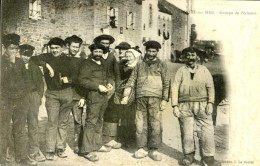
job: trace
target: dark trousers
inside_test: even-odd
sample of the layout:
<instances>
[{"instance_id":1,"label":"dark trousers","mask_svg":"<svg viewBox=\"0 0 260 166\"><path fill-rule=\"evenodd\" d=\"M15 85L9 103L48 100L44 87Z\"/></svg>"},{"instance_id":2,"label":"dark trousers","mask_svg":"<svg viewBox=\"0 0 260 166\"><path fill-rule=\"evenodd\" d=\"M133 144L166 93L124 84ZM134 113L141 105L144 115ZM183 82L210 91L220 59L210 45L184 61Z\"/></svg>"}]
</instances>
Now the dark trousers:
<instances>
[{"instance_id":1,"label":"dark trousers","mask_svg":"<svg viewBox=\"0 0 260 166\"><path fill-rule=\"evenodd\" d=\"M29 145L29 152L30 154L35 153L39 151L39 147L38 132L38 121L39 107L41 103L41 96L37 93L39 92L31 92L30 94L29 92L28 99L29 103L28 107L27 118L28 129Z\"/></svg>"},{"instance_id":2,"label":"dark trousers","mask_svg":"<svg viewBox=\"0 0 260 166\"><path fill-rule=\"evenodd\" d=\"M132 143L135 141L135 135L136 131L135 118L136 113L135 112L135 104L130 104L132 105L118 105L119 111L119 130L118 134L119 140L123 143L127 144Z\"/></svg>"},{"instance_id":3,"label":"dark trousers","mask_svg":"<svg viewBox=\"0 0 260 166\"><path fill-rule=\"evenodd\" d=\"M119 107L114 102L114 95L109 99L108 104L108 105L105 112L104 117L104 127L103 125L104 142L106 143L112 140L116 140L117 138L117 131L119 119Z\"/></svg>"},{"instance_id":4,"label":"dark trousers","mask_svg":"<svg viewBox=\"0 0 260 166\"><path fill-rule=\"evenodd\" d=\"M107 104L106 96L102 98L101 97L100 102L98 102L92 103L91 101L87 101L86 119L85 124L83 135L83 140L81 152L84 153L86 153L96 151L100 149L103 144L103 135L102 131L103 125L103 118L105 110L106 110Z\"/></svg>"},{"instance_id":5,"label":"dark trousers","mask_svg":"<svg viewBox=\"0 0 260 166\"><path fill-rule=\"evenodd\" d=\"M162 133L161 118L161 114L160 107L161 99L156 97L140 97L142 98L137 98L136 103L136 135L137 147L140 148L147 147L150 149L157 149L160 147L162 140Z\"/></svg>"},{"instance_id":6,"label":"dark trousers","mask_svg":"<svg viewBox=\"0 0 260 166\"><path fill-rule=\"evenodd\" d=\"M0 100L0 153L0 163L6 162L5 161L5 160L7 148L9 128L11 120L11 118L13 122L13 126L14 148L16 161L18 161L22 159L25 159L27 154L26 151L26 136L25 131L26 119L26 115L28 102L27 97L25 97L18 99L7 99L2 97Z\"/></svg>"},{"instance_id":7,"label":"dark trousers","mask_svg":"<svg viewBox=\"0 0 260 166\"><path fill-rule=\"evenodd\" d=\"M76 100L73 100L72 105L72 111L74 119L74 147L77 147L78 148L82 146L81 143L82 145L83 133L83 121L82 117L83 113L83 108L79 108L78 106L78 102L80 101Z\"/></svg>"},{"instance_id":8,"label":"dark trousers","mask_svg":"<svg viewBox=\"0 0 260 166\"><path fill-rule=\"evenodd\" d=\"M72 89L70 88L66 88L66 89L55 91L51 90L47 90L45 94L46 98L46 107L48 115L48 120L46 128L46 152L55 152L55 148L58 149L65 150L66 146L67 131L67 127L69 124L69 116L71 109L71 105L73 94Z\"/></svg>"}]
</instances>

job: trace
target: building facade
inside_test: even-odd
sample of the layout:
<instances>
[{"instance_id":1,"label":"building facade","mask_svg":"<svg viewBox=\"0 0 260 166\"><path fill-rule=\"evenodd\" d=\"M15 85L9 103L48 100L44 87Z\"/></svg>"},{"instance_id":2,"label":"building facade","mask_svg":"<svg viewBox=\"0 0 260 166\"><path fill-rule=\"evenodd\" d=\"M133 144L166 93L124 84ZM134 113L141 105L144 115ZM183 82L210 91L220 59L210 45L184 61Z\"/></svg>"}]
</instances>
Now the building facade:
<instances>
[{"instance_id":1,"label":"building facade","mask_svg":"<svg viewBox=\"0 0 260 166\"><path fill-rule=\"evenodd\" d=\"M123 41L127 41L133 46L139 46L143 50L143 43L148 40L157 40L163 45L159 55L161 59L170 59L171 44L172 42L180 48L184 47L186 39L182 30L184 25L175 20L175 17L186 17L187 13L175 12L175 14L173 9L177 10L177 7L170 9L167 6L168 12L162 6L167 5L167 1L162 2L157 0L2 0L2 34L13 33L18 33L21 37L21 43L26 43L35 46L37 54L41 53L44 46L52 37L60 37L64 39L69 36L73 35L77 35L83 39L83 50L88 52L87 46L90 45L95 37L102 34L107 34L111 35L116 39L115 43L110 47L113 47Z\"/></svg>"}]
</instances>

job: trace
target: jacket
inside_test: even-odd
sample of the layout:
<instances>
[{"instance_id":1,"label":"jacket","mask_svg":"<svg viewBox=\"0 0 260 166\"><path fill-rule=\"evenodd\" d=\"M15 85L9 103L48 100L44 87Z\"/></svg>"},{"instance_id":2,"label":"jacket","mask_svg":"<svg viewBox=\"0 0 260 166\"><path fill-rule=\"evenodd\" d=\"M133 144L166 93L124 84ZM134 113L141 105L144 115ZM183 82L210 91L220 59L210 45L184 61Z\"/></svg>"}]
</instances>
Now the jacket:
<instances>
[{"instance_id":1,"label":"jacket","mask_svg":"<svg viewBox=\"0 0 260 166\"><path fill-rule=\"evenodd\" d=\"M80 99L85 97L86 93L86 89L79 84L78 78L80 69L82 65L85 60L86 56L82 56L78 57L70 57L70 59L72 67L72 79L73 95L73 100L80 100ZM83 53L82 51L81 53Z\"/></svg>"},{"instance_id":2,"label":"jacket","mask_svg":"<svg viewBox=\"0 0 260 166\"><path fill-rule=\"evenodd\" d=\"M91 100L89 101L93 103L98 102L102 102L107 99L107 95L103 93L100 93L98 90L99 85L103 85L105 86L113 81L113 79L109 78L108 72L103 64L99 65L90 58L89 57L86 61L85 59L80 69L78 78L79 84L83 87L87 89L87 100Z\"/></svg>"},{"instance_id":3,"label":"jacket","mask_svg":"<svg viewBox=\"0 0 260 166\"><path fill-rule=\"evenodd\" d=\"M178 69L176 73L174 81L172 87L172 106L178 105L178 103L183 102L205 101L212 103L214 103L214 94L215 96L213 80L211 75L207 68L204 66L197 64L195 67L194 72L194 76L192 80L191 77L190 70L188 66L184 66Z\"/></svg>"},{"instance_id":4,"label":"jacket","mask_svg":"<svg viewBox=\"0 0 260 166\"><path fill-rule=\"evenodd\" d=\"M153 63L149 65L145 60L139 61L135 67L127 83L126 87L128 87L135 88L136 92L136 98L145 97L157 97L162 99L168 101L169 95L168 96L169 88L169 84L170 80L168 71L166 63L157 58Z\"/></svg>"},{"instance_id":5,"label":"jacket","mask_svg":"<svg viewBox=\"0 0 260 166\"><path fill-rule=\"evenodd\" d=\"M39 67L40 66L35 65L33 62L29 62L28 69L26 70L27 72L28 78L29 76L30 86L34 87L33 88L32 91L37 91L40 96L43 97L44 89L43 75Z\"/></svg>"},{"instance_id":6,"label":"jacket","mask_svg":"<svg viewBox=\"0 0 260 166\"><path fill-rule=\"evenodd\" d=\"M7 55L3 55L1 58L1 96L10 99L18 99L23 97L33 88L29 86L29 78L27 77L26 70L24 63L20 58L15 58L15 63L12 63L8 60Z\"/></svg>"}]
</instances>

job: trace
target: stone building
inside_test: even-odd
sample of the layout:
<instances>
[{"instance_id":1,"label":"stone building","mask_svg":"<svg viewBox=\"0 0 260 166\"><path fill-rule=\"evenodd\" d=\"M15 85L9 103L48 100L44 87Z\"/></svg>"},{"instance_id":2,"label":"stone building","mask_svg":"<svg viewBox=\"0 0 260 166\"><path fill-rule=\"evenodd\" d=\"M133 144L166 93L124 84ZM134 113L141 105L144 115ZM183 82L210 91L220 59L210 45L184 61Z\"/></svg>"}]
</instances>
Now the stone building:
<instances>
[{"instance_id":1,"label":"stone building","mask_svg":"<svg viewBox=\"0 0 260 166\"><path fill-rule=\"evenodd\" d=\"M186 36L185 22L188 14L182 11L173 5L164 0L89 0L2 0L2 34L11 33L18 33L21 37L21 43L26 43L35 46L37 53L41 53L44 45L53 37L58 37L65 38L74 34L79 36L84 40L83 49L88 52L87 46L92 43L94 37L101 34L109 34L115 37L116 41L111 47L113 47L122 41L127 41L133 46L139 46L143 50L142 43L150 39L156 40L162 43L163 48L159 55L161 59L170 59L170 46L173 41L178 48L184 48L189 35Z\"/></svg>"}]
</instances>

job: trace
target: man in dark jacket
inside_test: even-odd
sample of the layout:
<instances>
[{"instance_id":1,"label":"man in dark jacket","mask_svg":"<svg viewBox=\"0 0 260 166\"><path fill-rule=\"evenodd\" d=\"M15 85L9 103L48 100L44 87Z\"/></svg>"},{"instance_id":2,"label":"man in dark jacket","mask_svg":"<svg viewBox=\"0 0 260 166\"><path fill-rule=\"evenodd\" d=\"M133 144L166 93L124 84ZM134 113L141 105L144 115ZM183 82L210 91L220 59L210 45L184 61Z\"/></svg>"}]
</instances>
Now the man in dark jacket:
<instances>
[{"instance_id":1,"label":"man in dark jacket","mask_svg":"<svg viewBox=\"0 0 260 166\"><path fill-rule=\"evenodd\" d=\"M41 104L41 100L43 96L44 90L44 85L42 76L43 76L41 71L39 67L32 62L29 61L31 56L34 54L34 47L30 45L26 44L20 46L20 54L21 58L24 62L26 70L26 73L30 81L29 84L32 90L28 93L28 99L30 104L28 105L27 120L28 125L29 147L29 156L33 159L37 161L45 161L45 156L44 156L39 148L38 133L38 120L39 108Z\"/></svg>"},{"instance_id":2,"label":"man in dark jacket","mask_svg":"<svg viewBox=\"0 0 260 166\"><path fill-rule=\"evenodd\" d=\"M139 61L135 67L127 83L126 88L123 95L122 104L127 104L130 90L136 90L136 137L137 145L139 149L134 154L135 158L143 158L148 155L154 160L159 162L162 158L158 151L162 141L162 136L161 111L165 110L166 103L168 100L169 84L170 80L168 71L166 63L161 61L157 56L158 52L161 47L160 43L156 41L149 41L143 44L146 46L146 53L144 57L143 61ZM148 146L149 153L145 150Z\"/></svg>"},{"instance_id":3,"label":"man in dark jacket","mask_svg":"<svg viewBox=\"0 0 260 166\"><path fill-rule=\"evenodd\" d=\"M79 152L79 147L81 147L83 130L83 124L82 119L83 111L83 107L85 104L85 100L84 98L86 94L85 93L85 89L80 86L78 80L79 69L86 58L86 54L85 53L80 51L80 48L83 41L79 36L73 35L73 36L66 38L65 41L69 49L69 53L68 55L70 58L72 66L72 78L73 86L72 84L73 94L72 111L74 119L74 152L77 153Z\"/></svg>"},{"instance_id":4,"label":"man in dark jacket","mask_svg":"<svg viewBox=\"0 0 260 166\"><path fill-rule=\"evenodd\" d=\"M30 159L26 152L26 137L25 133L26 117L27 107L29 104L27 98L28 92L33 88L29 86L29 80L26 74L25 66L22 60L17 57L19 46L20 36L15 34L9 34L4 36L2 41L4 50L4 53L1 57L1 80L0 103L0 164L4 165L7 159L5 158L7 150L8 134L9 126L12 118L13 124L13 131L15 154L15 159L19 164L30 165L36 165L36 162Z\"/></svg>"},{"instance_id":5,"label":"man in dark jacket","mask_svg":"<svg viewBox=\"0 0 260 166\"><path fill-rule=\"evenodd\" d=\"M104 126L103 130L104 138L104 142L108 144L106 145L109 146L115 149L117 149L121 147L121 143L116 142L117 136L117 130L119 118L118 117L118 111L114 106L114 100L112 96L114 95L114 88L108 95L108 100L109 98L107 110L105 111L104 120ZM102 45L106 48L104 53L101 59L102 64L107 68L109 76L113 81L110 83L114 86L112 87L117 87L117 84L120 80L120 74L118 62L116 60L114 53L110 52L110 46L115 40L112 36L108 35L100 35L94 39L94 43L98 43Z\"/></svg>"},{"instance_id":6,"label":"man in dark jacket","mask_svg":"<svg viewBox=\"0 0 260 166\"><path fill-rule=\"evenodd\" d=\"M108 97L107 96L109 92L113 89L111 82L112 81L109 77L107 69L101 60L103 53L106 49L103 45L99 44L93 44L89 47L91 51L91 56L84 62L80 70L79 77L78 77L80 85L87 89L88 93L86 100L87 106L86 115L87 113L84 130L83 137L83 141L81 151L82 154L84 154L84 157L91 161L96 161L99 159L95 151L100 150L98 151L109 152L111 149L111 147L103 146L103 142L102 138L103 136L102 132L103 124L103 116L107 106Z\"/></svg>"},{"instance_id":7,"label":"man in dark jacket","mask_svg":"<svg viewBox=\"0 0 260 166\"><path fill-rule=\"evenodd\" d=\"M31 59L35 64L43 66L45 79L47 85L47 89L45 95L46 99L46 103L45 103L48 115L48 121L46 129L46 160L54 160L55 150L56 150L58 157L64 158L68 157L66 153L65 154L67 131L67 127L69 124L69 116L71 109L71 104L73 96L73 92L71 87L72 79L72 70L70 58L61 52L64 45L65 47L65 43L61 38L55 37L48 42L48 46L50 47L51 53L47 53L36 56L31 57Z\"/></svg>"}]
</instances>

